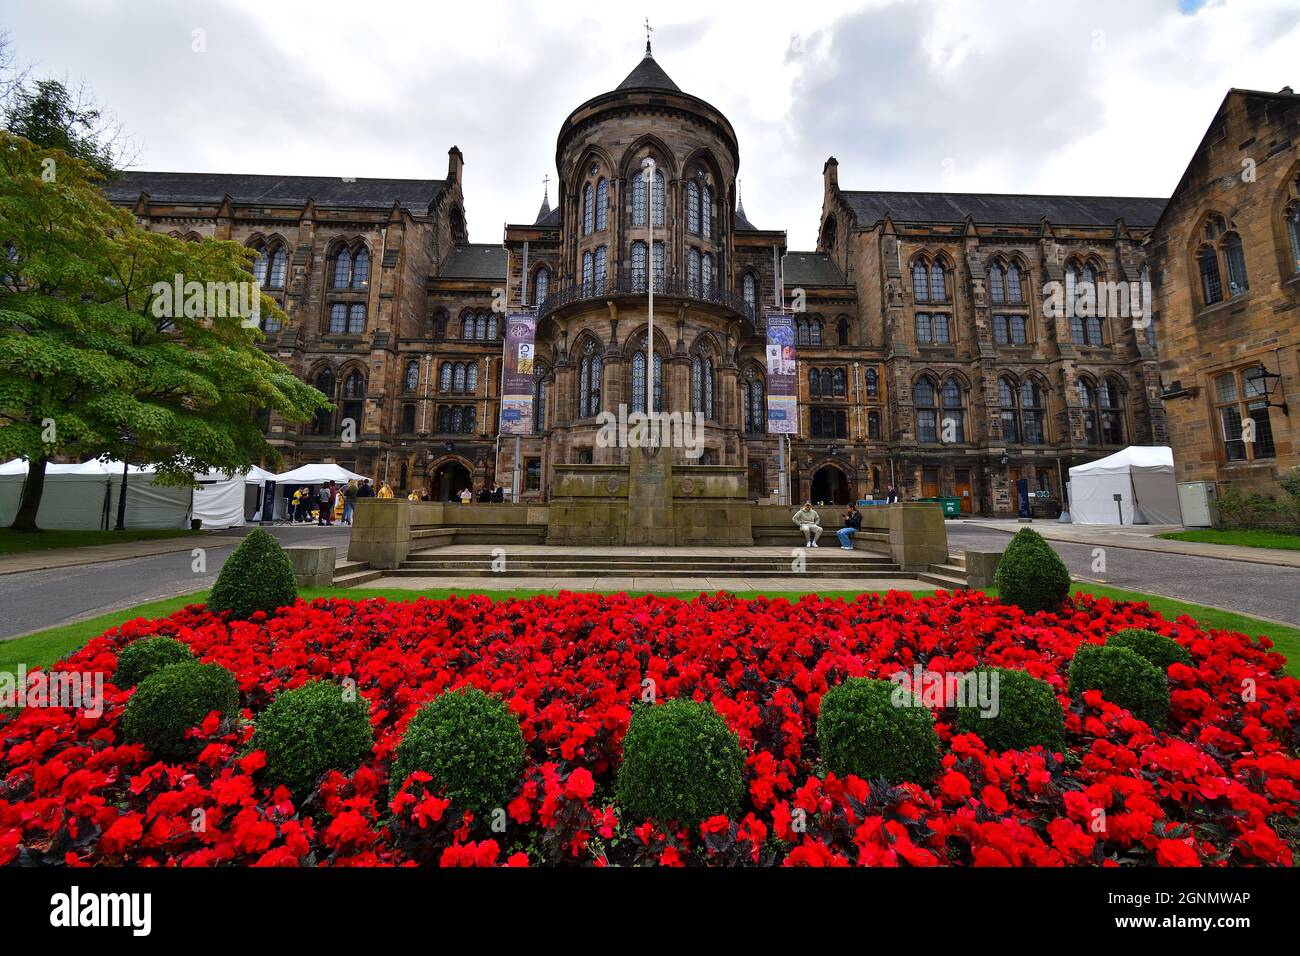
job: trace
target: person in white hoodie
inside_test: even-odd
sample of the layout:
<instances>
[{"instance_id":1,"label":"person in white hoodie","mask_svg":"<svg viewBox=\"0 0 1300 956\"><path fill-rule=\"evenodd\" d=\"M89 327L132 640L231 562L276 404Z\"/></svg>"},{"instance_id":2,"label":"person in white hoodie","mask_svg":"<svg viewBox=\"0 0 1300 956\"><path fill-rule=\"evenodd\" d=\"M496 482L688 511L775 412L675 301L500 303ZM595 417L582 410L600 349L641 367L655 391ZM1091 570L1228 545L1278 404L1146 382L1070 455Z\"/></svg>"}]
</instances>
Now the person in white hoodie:
<instances>
[{"instance_id":1,"label":"person in white hoodie","mask_svg":"<svg viewBox=\"0 0 1300 956\"><path fill-rule=\"evenodd\" d=\"M801 509L793 515L793 522L803 531L806 541L806 547L820 547L817 542L823 530L821 526L818 513L813 509L811 501L806 501Z\"/></svg>"}]
</instances>

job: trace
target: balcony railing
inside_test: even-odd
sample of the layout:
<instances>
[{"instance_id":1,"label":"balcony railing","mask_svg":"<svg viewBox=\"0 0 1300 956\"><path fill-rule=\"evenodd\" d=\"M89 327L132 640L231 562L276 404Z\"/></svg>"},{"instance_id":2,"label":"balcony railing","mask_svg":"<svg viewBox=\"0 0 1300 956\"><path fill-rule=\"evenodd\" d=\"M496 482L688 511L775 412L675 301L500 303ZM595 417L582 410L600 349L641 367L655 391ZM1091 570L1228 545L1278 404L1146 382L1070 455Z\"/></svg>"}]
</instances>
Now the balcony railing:
<instances>
[{"instance_id":1,"label":"balcony railing","mask_svg":"<svg viewBox=\"0 0 1300 956\"><path fill-rule=\"evenodd\" d=\"M595 281L567 283L553 289L538 305L538 320L559 308L578 302L620 296L646 295L646 277L639 275L628 275L599 282ZM756 319L755 310L739 292L715 285L707 286L700 282L688 279L659 277L654 282L655 295L687 299L726 307L744 316L753 324Z\"/></svg>"}]
</instances>

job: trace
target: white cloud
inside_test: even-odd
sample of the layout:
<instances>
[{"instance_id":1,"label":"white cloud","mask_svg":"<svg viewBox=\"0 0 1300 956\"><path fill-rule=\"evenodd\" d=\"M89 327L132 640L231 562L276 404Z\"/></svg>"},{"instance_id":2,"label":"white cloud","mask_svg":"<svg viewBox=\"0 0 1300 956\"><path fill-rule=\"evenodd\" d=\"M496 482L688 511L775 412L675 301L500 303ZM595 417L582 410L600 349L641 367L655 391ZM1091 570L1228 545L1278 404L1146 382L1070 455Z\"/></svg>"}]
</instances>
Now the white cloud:
<instances>
[{"instance_id":1,"label":"white cloud","mask_svg":"<svg viewBox=\"0 0 1300 956\"><path fill-rule=\"evenodd\" d=\"M824 159L835 154L845 188L1160 194L1170 192L1228 86L1274 89L1293 82L1300 16L1293 0L1214 1L1185 14L1176 0L921 0L864 4L841 0L798 6L772 0L727 5L669 0L655 5L655 52L676 83L724 110L738 130L746 211L760 227L789 229L792 248L815 243ZM528 221L538 207L542 175L553 172L555 137L563 118L583 100L615 86L642 56L641 10L562 2L460 4L320 2L307 5L244 0L202 4L172 0L21 0L9 3L5 25L17 55L43 73L84 78L142 145L139 167L161 169L440 178L453 142L465 152L468 217L474 241L496 241L504 221ZM195 29L205 30L206 53L192 52Z\"/></svg>"}]
</instances>

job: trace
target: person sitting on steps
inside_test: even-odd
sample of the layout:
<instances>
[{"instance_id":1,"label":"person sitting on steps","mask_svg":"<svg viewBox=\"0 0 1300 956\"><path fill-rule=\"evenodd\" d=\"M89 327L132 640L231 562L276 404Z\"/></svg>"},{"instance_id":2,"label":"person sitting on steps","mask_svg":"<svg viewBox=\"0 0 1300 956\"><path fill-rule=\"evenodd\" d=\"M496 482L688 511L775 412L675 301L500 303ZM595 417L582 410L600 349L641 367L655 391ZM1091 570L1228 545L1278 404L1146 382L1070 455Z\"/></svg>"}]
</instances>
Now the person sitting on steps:
<instances>
[{"instance_id":1,"label":"person sitting on steps","mask_svg":"<svg viewBox=\"0 0 1300 956\"><path fill-rule=\"evenodd\" d=\"M819 514L813 509L811 501L805 501L802 508L793 515L793 522L804 532L807 547L815 548L819 546L817 542L823 530L819 523Z\"/></svg>"},{"instance_id":2,"label":"person sitting on steps","mask_svg":"<svg viewBox=\"0 0 1300 956\"><path fill-rule=\"evenodd\" d=\"M861 528L862 515L851 502L842 518L844 526L836 533L842 549L847 550L853 550L852 538Z\"/></svg>"}]
</instances>

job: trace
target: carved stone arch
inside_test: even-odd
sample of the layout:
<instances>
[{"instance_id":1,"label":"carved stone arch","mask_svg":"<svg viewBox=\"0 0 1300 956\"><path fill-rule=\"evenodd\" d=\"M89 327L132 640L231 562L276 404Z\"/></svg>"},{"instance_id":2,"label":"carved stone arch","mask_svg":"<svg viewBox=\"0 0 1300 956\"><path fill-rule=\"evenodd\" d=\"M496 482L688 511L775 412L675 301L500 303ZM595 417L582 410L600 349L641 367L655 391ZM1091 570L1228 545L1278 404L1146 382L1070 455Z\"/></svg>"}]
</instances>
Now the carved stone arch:
<instances>
[{"instance_id":1,"label":"carved stone arch","mask_svg":"<svg viewBox=\"0 0 1300 956\"><path fill-rule=\"evenodd\" d=\"M694 354L708 354L720 361L726 353L713 331L705 329L700 331L695 337L688 348L688 352Z\"/></svg>"},{"instance_id":2,"label":"carved stone arch","mask_svg":"<svg viewBox=\"0 0 1300 956\"><path fill-rule=\"evenodd\" d=\"M663 323L655 322L655 351L660 352L666 361L673 356L673 345L666 332ZM642 323L632 329L630 333L624 340L629 353L639 348L647 330L647 323Z\"/></svg>"},{"instance_id":3,"label":"carved stone arch","mask_svg":"<svg viewBox=\"0 0 1300 956\"><path fill-rule=\"evenodd\" d=\"M639 172L642 161L648 153L653 153L658 168L665 176L666 181L670 182L680 176L678 164L672 151L662 139L652 133L646 133L633 142L625 151L618 167L620 177L627 179Z\"/></svg>"},{"instance_id":4,"label":"carved stone arch","mask_svg":"<svg viewBox=\"0 0 1300 956\"><path fill-rule=\"evenodd\" d=\"M584 186L589 181L594 185L601 177L611 181L620 175L618 163L608 149L598 143L588 143L583 148L580 159L575 166L568 184L575 194L581 197ZM600 165L600 171L594 178L590 173L590 166L594 162Z\"/></svg>"}]
</instances>

